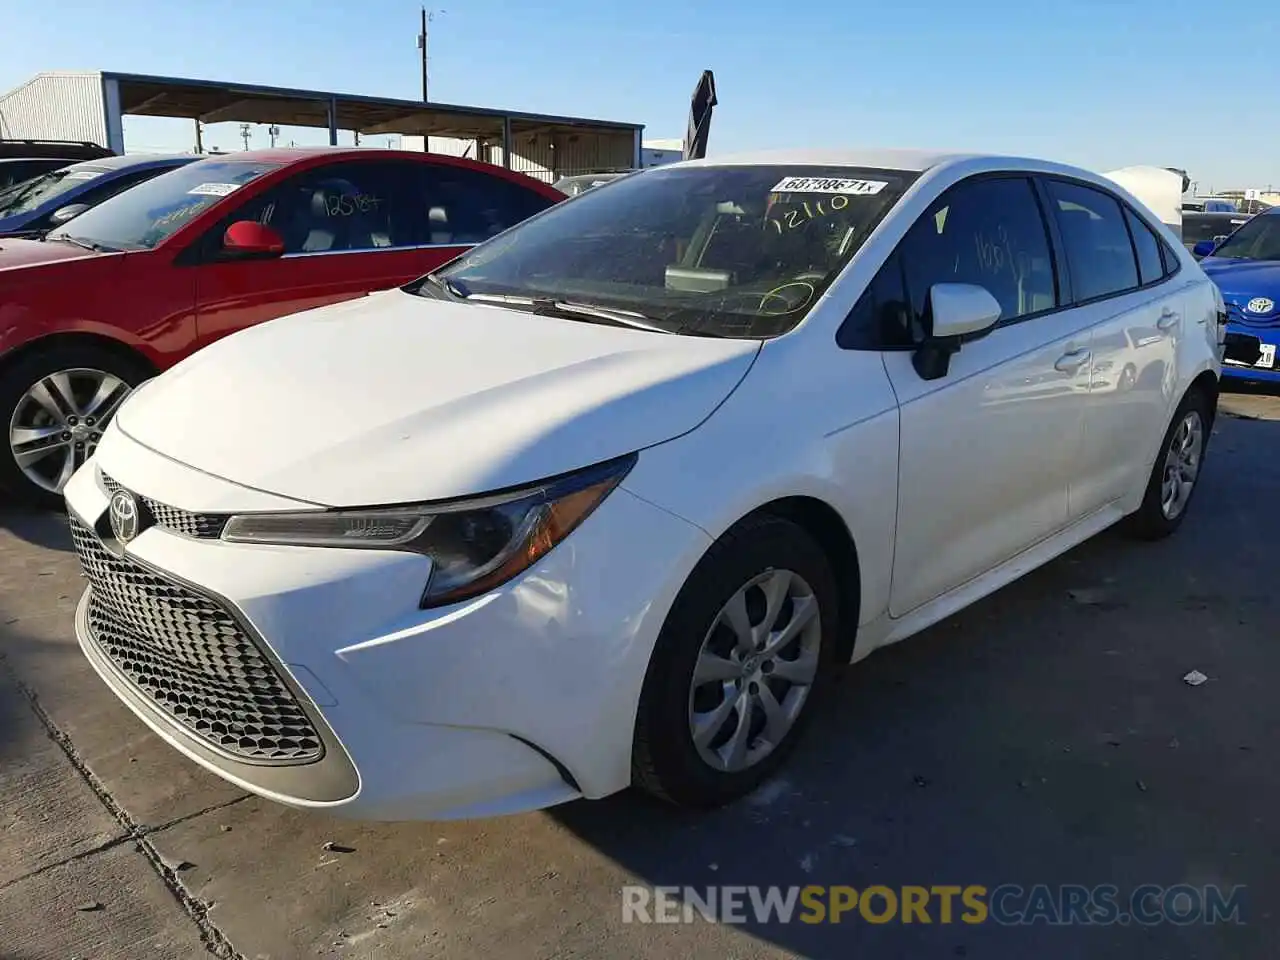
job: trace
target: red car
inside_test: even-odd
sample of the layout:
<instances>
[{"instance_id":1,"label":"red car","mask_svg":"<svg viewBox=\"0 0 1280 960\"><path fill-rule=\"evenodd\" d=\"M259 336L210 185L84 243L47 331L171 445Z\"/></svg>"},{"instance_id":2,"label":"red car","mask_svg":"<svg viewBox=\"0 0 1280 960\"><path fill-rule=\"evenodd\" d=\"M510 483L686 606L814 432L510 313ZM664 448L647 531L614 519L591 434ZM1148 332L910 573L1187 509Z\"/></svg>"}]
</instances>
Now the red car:
<instances>
[{"instance_id":1,"label":"red car","mask_svg":"<svg viewBox=\"0 0 1280 960\"><path fill-rule=\"evenodd\" d=\"M390 150L329 148L252 151L203 159L125 191L48 234L44 240L0 240L0 426L7 427L7 444L0 446L0 486L12 498L35 504L57 504L60 487L93 451L105 423L132 387L224 335L266 320L398 285L431 271L473 245L564 199L564 194L528 176L466 159Z\"/></svg>"}]
</instances>

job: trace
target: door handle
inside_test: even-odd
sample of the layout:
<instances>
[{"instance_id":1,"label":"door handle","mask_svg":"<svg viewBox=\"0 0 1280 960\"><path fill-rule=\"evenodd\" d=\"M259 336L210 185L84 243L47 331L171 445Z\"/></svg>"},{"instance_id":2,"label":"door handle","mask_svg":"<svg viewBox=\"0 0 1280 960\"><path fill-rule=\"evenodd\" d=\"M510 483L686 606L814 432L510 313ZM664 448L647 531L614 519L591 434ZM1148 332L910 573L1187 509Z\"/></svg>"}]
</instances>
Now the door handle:
<instances>
[{"instance_id":1,"label":"door handle","mask_svg":"<svg viewBox=\"0 0 1280 960\"><path fill-rule=\"evenodd\" d=\"M1180 317L1179 313L1167 307L1165 307L1157 323L1158 328L1162 331L1167 331L1176 325Z\"/></svg>"},{"instance_id":2,"label":"door handle","mask_svg":"<svg viewBox=\"0 0 1280 960\"><path fill-rule=\"evenodd\" d=\"M1092 358L1089 350L1082 349L1066 353L1056 361L1054 365L1055 369L1061 372L1074 374Z\"/></svg>"}]
</instances>

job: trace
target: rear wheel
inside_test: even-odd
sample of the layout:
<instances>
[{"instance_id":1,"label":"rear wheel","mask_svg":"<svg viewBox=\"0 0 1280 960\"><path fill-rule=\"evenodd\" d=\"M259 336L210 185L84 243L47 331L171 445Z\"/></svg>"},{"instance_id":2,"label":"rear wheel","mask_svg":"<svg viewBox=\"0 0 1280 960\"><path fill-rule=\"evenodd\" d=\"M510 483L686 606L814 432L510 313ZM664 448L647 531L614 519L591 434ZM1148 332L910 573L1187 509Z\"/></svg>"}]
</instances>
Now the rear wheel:
<instances>
[{"instance_id":1,"label":"rear wheel","mask_svg":"<svg viewBox=\"0 0 1280 960\"><path fill-rule=\"evenodd\" d=\"M108 423L127 395L148 373L143 362L93 344L60 344L23 357L0 372L0 423L5 429L5 443L0 452L0 485L14 500L30 506L55 507L61 503L61 490L72 475L93 453Z\"/></svg>"},{"instance_id":2,"label":"rear wheel","mask_svg":"<svg viewBox=\"0 0 1280 960\"><path fill-rule=\"evenodd\" d=\"M633 751L633 782L651 794L679 805L715 807L749 792L768 777L790 754L829 677L828 663L835 648L838 602L835 583L826 555L802 528L784 519L764 515L745 521L718 541L697 566L675 602L657 642L641 695Z\"/></svg>"},{"instance_id":3,"label":"rear wheel","mask_svg":"<svg viewBox=\"0 0 1280 960\"><path fill-rule=\"evenodd\" d=\"M1149 479L1142 504L1126 521L1127 532L1140 539L1153 540L1169 536L1181 525L1198 484L1212 420L1208 400L1199 388L1190 391L1179 406L1167 431Z\"/></svg>"}]
</instances>

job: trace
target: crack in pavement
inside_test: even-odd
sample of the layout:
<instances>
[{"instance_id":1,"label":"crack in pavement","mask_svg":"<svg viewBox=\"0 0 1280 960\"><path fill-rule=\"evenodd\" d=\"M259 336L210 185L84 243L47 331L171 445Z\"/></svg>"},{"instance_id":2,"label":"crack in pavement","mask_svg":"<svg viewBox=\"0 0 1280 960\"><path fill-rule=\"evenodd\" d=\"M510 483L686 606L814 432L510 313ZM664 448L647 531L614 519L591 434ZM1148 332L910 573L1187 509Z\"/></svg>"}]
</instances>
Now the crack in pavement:
<instances>
[{"instance_id":1,"label":"crack in pavement","mask_svg":"<svg viewBox=\"0 0 1280 960\"><path fill-rule=\"evenodd\" d=\"M45 864L20 876L15 877L0 884L0 891L59 867L85 859L127 843L139 841L146 836L164 831L173 827L215 811L227 808L251 798L251 794L247 793L227 801L212 805L154 826L140 825L132 831L114 837L94 847ZM95 788L95 793L101 801L101 796ZM50 737L56 741L56 737Z\"/></svg>"},{"instance_id":2,"label":"crack in pavement","mask_svg":"<svg viewBox=\"0 0 1280 960\"><path fill-rule=\"evenodd\" d=\"M117 838L98 848L75 855L63 862L79 860L127 842L133 842L198 929L201 941L209 953L221 960L247 960L208 916L208 907L184 888L175 871L167 865L147 838L150 834L248 798L248 794L154 827L138 824L116 800L80 757L70 739L54 722L40 704L36 692L20 679L4 654L0 652L0 666L26 700L48 735L60 748L70 763L110 814L125 831L125 835ZM32 872L29 876L36 875L58 864L50 864Z\"/></svg>"}]
</instances>

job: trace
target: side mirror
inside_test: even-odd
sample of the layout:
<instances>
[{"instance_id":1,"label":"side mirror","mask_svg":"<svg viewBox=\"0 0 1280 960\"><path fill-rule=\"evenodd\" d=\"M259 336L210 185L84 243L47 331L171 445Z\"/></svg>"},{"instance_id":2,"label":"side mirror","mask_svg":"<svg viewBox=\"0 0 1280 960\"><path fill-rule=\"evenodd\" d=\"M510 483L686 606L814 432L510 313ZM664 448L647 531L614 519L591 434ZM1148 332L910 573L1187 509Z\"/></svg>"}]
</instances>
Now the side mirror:
<instances>
[{"instance_id":1,"label":"side mirror","mask_svg":"<svg viewBox=\"0 0 1280 960\"><path fill-rule=\"evenodd\" d=\"M990 333L999 319L1001 312L1001 305L986 288L974 284L941 283L932 285L929 292L929 314L931 318L931 329L913 356L913 365L922 379L931 380L945 376L949 369L950 357L960 349L962 343L978 339Z\"/></svg>"},{"instance_id":2,"label":"side mirror","mask_svg":"<svg viewBox=\"0 0 1280 960\"><path fill-rule=\"evenodd\" d=\"M57 209L49 216L50 228L60 226L91 208L89 204L81 203L73 203Z\"/></svg>"},{"instance_id":3,"label":"side mirror","mask_svg":"<svg viewBox=\"0 0 1280 960\"><path fill-rule=\"evenodd\" d=\"M222 248L223 255L233 258L271 258L283 255L285 247L283 238L273 228L257 222L245 220L232 223L226 230L223 237Z\"/></svg>"},{"instance_id":4,"label":"side mirror","mask_svg":"<svg viewBox=\"0 0 1280 960\"><path fill-rule=\"evenodd\" d=\"M1195 257L1200 258L1206 257L1212 253L1216 246L1215 240L1204 240L1196 243L1193 248L1192 252Z\"/></svg>"}]
</instances>

